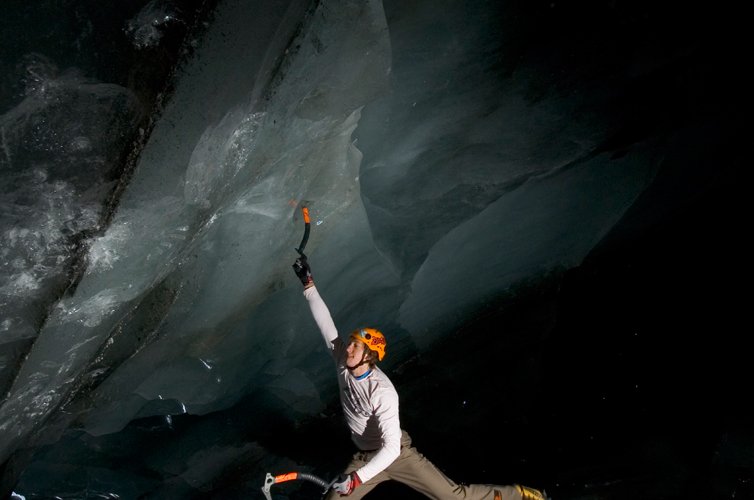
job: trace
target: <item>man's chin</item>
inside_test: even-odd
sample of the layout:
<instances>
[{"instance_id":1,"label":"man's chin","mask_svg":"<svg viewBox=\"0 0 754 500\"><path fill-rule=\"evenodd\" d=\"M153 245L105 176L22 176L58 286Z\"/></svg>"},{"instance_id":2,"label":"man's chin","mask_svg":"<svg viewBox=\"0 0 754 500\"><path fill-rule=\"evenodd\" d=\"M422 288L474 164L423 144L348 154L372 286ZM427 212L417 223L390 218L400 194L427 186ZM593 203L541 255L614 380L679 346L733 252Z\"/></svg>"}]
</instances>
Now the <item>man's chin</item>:
<instances>
[{"instance_id":1,"label":"man's chin","mask_svg":"<svg viewBox=\"0 0 754 500\"><path fill-rule=\"evenodd\" d=\"M348 370L351 371L358 369L363 363L363 362L358 361L354 361L353 364L350 364L347 360L346 363L345 363Z\"/></svg>"}]
</instances>

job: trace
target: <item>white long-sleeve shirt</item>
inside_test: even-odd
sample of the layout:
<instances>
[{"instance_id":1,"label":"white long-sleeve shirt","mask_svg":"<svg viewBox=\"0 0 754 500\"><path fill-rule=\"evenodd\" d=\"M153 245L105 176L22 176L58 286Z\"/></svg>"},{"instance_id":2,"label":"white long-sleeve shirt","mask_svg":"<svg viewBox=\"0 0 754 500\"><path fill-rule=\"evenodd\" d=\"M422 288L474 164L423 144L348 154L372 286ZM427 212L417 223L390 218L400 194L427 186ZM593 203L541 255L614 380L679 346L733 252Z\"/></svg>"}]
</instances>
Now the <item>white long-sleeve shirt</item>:
<instances>
[{"instance_id":1,"label":"white long-sleeve shirt","mask_svg":"<svg viewBox=\"0 0 754 500\"><path fill-rule=\"evenodd\" d=\"M313 286L303 291L313 316L336 363L340 397L346 421L351 431L352 440L359 449L365 451L378 450L368 463L356 471L362 482L366 482L389 466L400 455L401 430L399 416L399 400L397 392L388 377L378 367L374 367L369 375L359 380L351 374L346 365L346 343L338 337L338 333L328 309L315 287Z\"/></svg>"}]
</instances>

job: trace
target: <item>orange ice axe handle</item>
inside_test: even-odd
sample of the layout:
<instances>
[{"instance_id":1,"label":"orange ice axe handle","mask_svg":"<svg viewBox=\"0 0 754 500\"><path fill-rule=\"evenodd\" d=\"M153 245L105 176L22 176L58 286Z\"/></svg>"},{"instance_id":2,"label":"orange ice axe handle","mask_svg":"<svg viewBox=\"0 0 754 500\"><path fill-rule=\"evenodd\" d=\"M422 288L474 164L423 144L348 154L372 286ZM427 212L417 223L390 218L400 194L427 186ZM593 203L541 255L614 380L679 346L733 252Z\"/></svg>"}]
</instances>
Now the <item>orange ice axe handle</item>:
<instances>
[{"instance_id":1,"label":"orange ice axe handle","mask_svg":"<svg viewBox=\"0 0 754 500\"><path fill-rule=\"evenodd\" d=\"M310 219L309 212L307 207L302 207L302 211L305 224L305 230L304 235L299 246L296 250L299 254L301 256L305 258L304 249L308 241L309 236L310 232Z\"/></svg>"},{"instance_id":2,"label":"orange ice axe handle","mask_svg":"<svg viewBox=\"0 0 754 500\"><path fill-rule=\"evenodd\" d=\"M296 480L306 480L315 483L323 488L323 493L328 491L333 483L328 483L316 476L310 474L293 472L273 476L270 472L266 474L265 482L262 491L267 500L272 500L270 490L274 484Z\"/></svg>"}]
</instances>

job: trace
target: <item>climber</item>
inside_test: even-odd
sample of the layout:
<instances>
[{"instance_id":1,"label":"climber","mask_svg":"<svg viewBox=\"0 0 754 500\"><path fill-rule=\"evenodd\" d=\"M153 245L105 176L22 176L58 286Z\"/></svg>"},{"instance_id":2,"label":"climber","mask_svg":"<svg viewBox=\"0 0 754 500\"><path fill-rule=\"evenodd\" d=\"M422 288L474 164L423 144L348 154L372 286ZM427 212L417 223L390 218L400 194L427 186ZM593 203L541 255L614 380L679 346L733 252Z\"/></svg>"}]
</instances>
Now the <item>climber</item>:
<instances>
[{"instance_id":1,"label":"climber","mask_svg":"<svg viewBox=\"0 0 754 500\"><path fill-rule=\"evenodd\" d=\"M300 256L293 265L294 270L304 287L304 294L313 316L336 363L341 405L354 443L358 449L350 463L332 486L326 500L336 499L338 495L359 499L366 495L381 482L389 480L399 481L431 498L441 499L492 500L545 500L546 496L538 490L520 485L503 486L474 484L470 485L457 484L448 478L411 445L411 438L400 426L398 393L386 374L376 364L384 359L387 339L378 329L364 327L353 330L347 342L340 338L327 306L317 291L306 255L299 251Z\"/></svg>"}]
</instances>

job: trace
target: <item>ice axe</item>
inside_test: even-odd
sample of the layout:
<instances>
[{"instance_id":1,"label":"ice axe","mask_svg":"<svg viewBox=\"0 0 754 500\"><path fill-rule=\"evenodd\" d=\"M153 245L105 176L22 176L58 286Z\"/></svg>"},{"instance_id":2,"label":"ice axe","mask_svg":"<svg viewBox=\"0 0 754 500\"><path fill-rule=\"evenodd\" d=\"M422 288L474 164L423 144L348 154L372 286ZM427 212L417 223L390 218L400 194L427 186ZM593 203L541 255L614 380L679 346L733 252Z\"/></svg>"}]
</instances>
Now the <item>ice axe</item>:
<instances>
[{"instance_id":1,"label":"ice axe","mask_svg":"<svg viewBox=\"0 0 754 500\"><path fill-rule=\"evenodd\" d=\"M262 492L267 500L272 500L270 489L275 484L296 480L304 480L312 482L323 488L323 495L329 490L334 483L334 481L329 483L316 476L307 473L293 472L286 473L273 476L269 471L266 476Z\"/></svg>"},{"instance_id":2,"label":"ice axe","mask_svg":"<svg viewBox=\"0 0 754 500\"><path fill-rule=\"evenodd\" d=\"M299 247L295 249L301 257L306 258L305 254L303 252L308 240L310 232L310 218L309 214L308 207L302 206L301 210L302 210L304 222L305 222L305 229L304 234Z\"/></svg>"}]
</instances>

